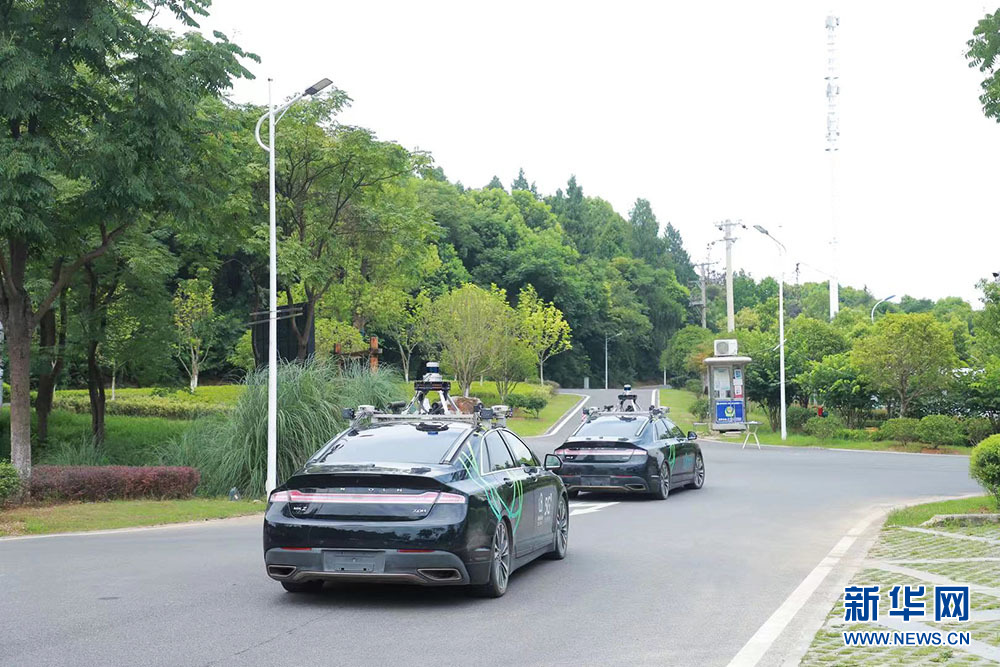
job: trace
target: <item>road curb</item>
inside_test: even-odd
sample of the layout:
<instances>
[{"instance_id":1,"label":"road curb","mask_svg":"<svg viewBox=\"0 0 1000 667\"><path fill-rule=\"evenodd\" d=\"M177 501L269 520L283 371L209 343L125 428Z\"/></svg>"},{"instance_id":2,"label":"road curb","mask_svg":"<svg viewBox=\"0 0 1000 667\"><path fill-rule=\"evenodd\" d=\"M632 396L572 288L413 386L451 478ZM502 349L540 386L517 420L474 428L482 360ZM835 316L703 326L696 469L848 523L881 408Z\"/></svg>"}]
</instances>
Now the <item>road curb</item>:
<instances>
[{"instance_id":1,"label":"road curb","mask_svg":"<svg viewBox=\"0 0 1000 667\"><path fill-rule=\"evenodd\" d=\"M559 420L543 433L537 436L531 437L548 437L559 431L572 416L574 412L580 408L585 402L591 398L588 394L578 394L574 392L566 392L562 395L580 396L580 400L562 415Z\"/></svg>"},{"instance_id":2,"label":"road curb","mask_svg":"<svg viewBox=\"0 0 1000 667\"><path fill-rule=\"evenodd\" d=\"M968 459L970 455L942 453L935 454L919 452L902 452L887 450L856 449L833 447L825 447L813 445L778 445L761 443L760 448L777 448L799 450L833 451L842 452L876 454L886 454L910 456L919 456L939 458L944 457L954 457ZM702 441L733 445L742 448L743 442L699 436L698 440ZM756 448L756 443L748 443L747 448Z\"/></svg>"},{"instance_id":3,"label":"road curb","mask_svg":"<svg viewBox=\"0 0 1000 667\"><path fill-rule=\"evenodd\" d=\"M265 509L262 503L261 510L253 513L232 517L218 518L159 524L146 526L137 526L113 529L107 529L88 531L81 531L0 537L0 543L18 541L65 537L76 537L110 535L128 533L145 532L168 529L185 528L231 522L246 521L250 519L257 521L261 519Z\"/></svg>"}]
</instances>

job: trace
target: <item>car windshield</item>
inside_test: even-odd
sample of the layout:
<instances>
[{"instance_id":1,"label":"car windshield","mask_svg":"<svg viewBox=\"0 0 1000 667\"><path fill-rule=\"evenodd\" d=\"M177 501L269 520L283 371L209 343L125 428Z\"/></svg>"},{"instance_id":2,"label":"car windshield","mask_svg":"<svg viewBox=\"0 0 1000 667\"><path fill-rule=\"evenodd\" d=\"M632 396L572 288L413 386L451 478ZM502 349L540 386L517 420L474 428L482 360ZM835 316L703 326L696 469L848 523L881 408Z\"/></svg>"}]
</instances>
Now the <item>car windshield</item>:
<instances>
[{"instance_id":1,"label":"car windshield","mask_svg":"<svg viewBox=\"0 0 1000 667\"><path fill-rule=\"evenodd\" d=\"M624 418L613 417L609 418L601 418L591 422L583 423L575 435L578 437L582 436L627 437L633 437L646 422L647 418L634 418L628 417Z\"/></svg>"},{"instance_id":2,"label":"car windshield","mask_svg":"<svg viewBox=\"0 0 1000 667\"><path fill-rule=\"evenodd\" d=\"M337 440L319 462L326 463L367 463L390 462L422 463L427 464L440 462L455 443L467 433L468 426L452 424L441 430L429 430L427 426L414 423L382 425L346 434Z\"/></svg>"}]
</instances>

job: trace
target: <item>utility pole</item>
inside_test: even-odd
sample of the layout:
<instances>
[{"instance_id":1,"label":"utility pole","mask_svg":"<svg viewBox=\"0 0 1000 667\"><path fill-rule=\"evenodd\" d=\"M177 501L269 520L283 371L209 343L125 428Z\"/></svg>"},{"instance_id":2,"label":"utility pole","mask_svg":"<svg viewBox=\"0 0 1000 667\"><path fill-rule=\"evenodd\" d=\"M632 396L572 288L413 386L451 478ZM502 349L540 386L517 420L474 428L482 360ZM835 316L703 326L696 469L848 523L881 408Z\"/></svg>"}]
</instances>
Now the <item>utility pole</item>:
<instances>
[{"instance_id":1,"label":"utility pole","mask_svg":"<svg viewBox=\"0 0 1000 667\"><path fill-rule=\"evenodd\" d=\"M840 90L839 85L839 59L837 45L837 30L839 26L839 16L827 15L825 24L827 36L827 72L826 77L827 117L826 150L830 157L830 179L831 255L831 275L829 279L829 308L831 321L839 311L839 290L837 257L838 253L838 235L836 174L837 157L839 150L839 125L838 102Z\"/></svg>"},{"instance_id":2,"label":"utility pole","mask_svg":"<svg viewBox=\"0 0 1000 667\"><path fill-rule=\"evenodd\" d=\"M720 230L724 231L724 240L726 244L726 292L727 314L727 331L731 332L735 330L735 321L733 287L732 256L732 247L737 238L732 233L732 229L737 226L745 229L745 225L740 221L732 221L727 219L723 222L717 223L716 227Z\"/></svg>"},{"instance_id":3,"label":"utility pole","mask_svg":"<svg viewBox=\"0 0 1000 667\"><path fill-rule=\"evenodd\" d=\"M706 261L693 266L698 270L699 278L697 282L700 290L700 301L691 301L690 305L700 307L701 313L701 324L702 328L707 328L707 291L708 273L709 267L717 262Z\"/></svg>"}]
</instances>

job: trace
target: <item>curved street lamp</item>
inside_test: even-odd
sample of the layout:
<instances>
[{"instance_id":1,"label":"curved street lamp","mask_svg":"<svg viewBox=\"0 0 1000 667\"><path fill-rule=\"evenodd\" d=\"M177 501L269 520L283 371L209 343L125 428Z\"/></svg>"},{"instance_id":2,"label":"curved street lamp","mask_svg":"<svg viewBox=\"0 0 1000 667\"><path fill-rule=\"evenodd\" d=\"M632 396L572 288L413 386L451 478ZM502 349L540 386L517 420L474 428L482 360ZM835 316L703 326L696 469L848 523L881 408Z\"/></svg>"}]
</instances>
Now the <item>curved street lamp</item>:
<instances>
[{"instance_id":1,"label":"curved street lamp","mask_svg":"<svg viewBox=\"0 0 1000 667\"><path fill-rule=\"evenodd\" d=\"M277 300L276 237L275 154L273 149L275 141L275 125L292 105L304 97L313 95L331 85L331 80L327 78L322 79L300 93L280 107L273 107L271 92L273 79L268 78L268 111L263 114L256 123L255 136L258 143L269 155L269 294L268 317L268 385L267 460L266 493L270 494L277 485ZM269 138L266 146L260 136L261 125L266 118L269 122Z\"/></svg>"},{"instance_id":2,"label":"curved street lamp","mask_svg":"<svg viewBox=\"0 0 1000 667\"><path fill-rule=\"evenodd\" d=\"M870 318L873 325L875 320L874 321L875 312L879 305L886 302L891 300L891 299L895 298L895 295L891 295L887 297L878 301L872 308Z\"/></svg>"},{"instance_id":3,"label":"curved street lamp","mask_svg":"<svg viewBox=\"0 0 1000 667\"><path fill-rule=\"evenodd\" d=\"M783 441L787 439L786 410L785 352L784 318L783 295L784 270L786 247L774 237L762 225L754 225L754 229L766 236L778 245L779 249L780 276L779 285L779 299L778 310L779 330L780 398L780 434Z\"/></svg>"}]
</instances>

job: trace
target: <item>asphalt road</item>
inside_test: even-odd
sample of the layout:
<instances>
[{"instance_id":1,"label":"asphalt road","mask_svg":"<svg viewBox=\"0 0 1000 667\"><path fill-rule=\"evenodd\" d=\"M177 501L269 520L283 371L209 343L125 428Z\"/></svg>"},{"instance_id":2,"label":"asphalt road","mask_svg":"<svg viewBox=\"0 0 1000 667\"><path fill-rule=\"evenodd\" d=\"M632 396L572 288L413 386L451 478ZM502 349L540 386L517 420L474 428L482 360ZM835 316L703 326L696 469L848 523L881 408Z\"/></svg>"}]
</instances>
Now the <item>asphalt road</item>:
<instances>
[{"instance_id":1,"label":"asphalt road","mask_svg":"<svg viewBox=\"0 0 1000 667\"><path fill-rule=\"evenodd\" d=\"M666 501L581 495L571 511L570 555L563 561L538 561L514 574L507 596L493 601L469 597L460 589L340 586L316 596L290 595L263 573L259 518L98 535L0 541L0 664L21 665L508 665L726 664L850 528L875 505L979 491L968 477L966 458L784 448L740 449L736 444L704 442L707 480L702 491L674 491ZM556 436L532 440L538 455L550 450L579 421L573 417ZM611 402L610 394L593 391L594 404Z\"/></svg>"}]
</instances>

